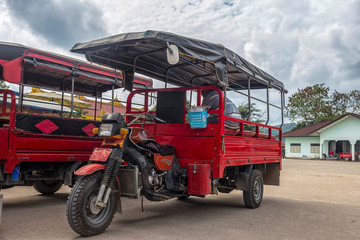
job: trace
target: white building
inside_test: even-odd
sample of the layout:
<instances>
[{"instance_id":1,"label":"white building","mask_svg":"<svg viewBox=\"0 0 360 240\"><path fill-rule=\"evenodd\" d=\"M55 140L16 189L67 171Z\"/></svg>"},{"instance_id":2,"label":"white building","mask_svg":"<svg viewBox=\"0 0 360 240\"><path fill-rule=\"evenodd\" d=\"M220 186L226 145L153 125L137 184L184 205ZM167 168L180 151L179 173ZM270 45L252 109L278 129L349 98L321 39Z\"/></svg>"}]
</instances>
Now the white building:
<instances>
[{"instance_id":1,"label":"white building","mask_svg":"<svg viewBox=\"0 0 360 240\"><path fill-rule=\"evenodd\" d=\"M326 121L289 132L284 134L283 136L285 140L285 157L294 158L312 158L321 159L330 155L331 150L338 155L343 156L352 160L359 160L360 150L360 115L351 113L347 113L333 121Z\"/></svg>"}]
</instances>

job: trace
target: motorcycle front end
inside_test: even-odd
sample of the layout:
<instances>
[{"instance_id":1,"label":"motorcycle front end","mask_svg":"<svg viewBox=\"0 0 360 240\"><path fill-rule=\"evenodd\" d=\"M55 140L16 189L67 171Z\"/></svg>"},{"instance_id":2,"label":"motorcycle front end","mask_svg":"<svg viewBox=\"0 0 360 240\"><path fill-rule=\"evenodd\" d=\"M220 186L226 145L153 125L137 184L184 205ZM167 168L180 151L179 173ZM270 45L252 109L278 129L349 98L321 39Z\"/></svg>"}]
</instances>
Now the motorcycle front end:
<instances>
[{"instance_id":1,"label":"motorcycle front end","mask_svg":"<svg viewBox=\"0 0 360 240\"><path fill-rule=\"evenodd\" d=\"M104 138L103 143L101 148L96 148L89 159L89 163L76 171L75 175L81 176L72 189L67 202L67 217L69 224L74 231L83 236L90 236L97 235L105 231L110 224L117 210L120 210L120 185L117 176L122 163L124 147L127 143L128 130L125 123L122 115L118 113L104 114L100 128L94 131L98 131L98 136Z\"/></svg>"}]
</instances>

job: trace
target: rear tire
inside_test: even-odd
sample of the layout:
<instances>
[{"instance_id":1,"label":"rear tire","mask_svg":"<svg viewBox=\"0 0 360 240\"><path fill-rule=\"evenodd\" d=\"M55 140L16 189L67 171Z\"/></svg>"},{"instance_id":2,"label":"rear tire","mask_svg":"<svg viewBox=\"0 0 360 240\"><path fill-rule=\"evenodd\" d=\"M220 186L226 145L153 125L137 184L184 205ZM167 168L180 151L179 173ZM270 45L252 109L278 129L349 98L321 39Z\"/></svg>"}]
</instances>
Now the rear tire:
<instances>
[{"instance_id":1,"label":"rear tire","mask_svg":"<svg viewBox=\"0 0 360 240\"><path fill-rule=\"evenodd\" d=\"M250 172L249 179L248 191L243 191L243 196L244 202L246 207L254 209L259 207L262 201L264 188L263 185L263 177L261 172L257 169L254 169Z\"/></svg>"},{"instance_id":2,"label":"rear tire","mask_svg":"<svg viewBox=\"0 0 360 240\"><path fill-rule=\"evenodd\" d=\"M97 235L105 231L112 221L117 208L118 197L115 192L111 193L106 207L102 209L97 208L95 205L96 198L100 187L103 175L100 171L91 175L84 176L77 181L72 190L68 198L67 205L67 219L70 226L75 232L83 236L88 236L86 237Z\"/></svg>"},{"instance_id":3,"label":"rear tire","mask_svg":"<svg viewBox=\"0 0 360 240\"><path fill-rule=\"evenodd\" d=\"M33 186L34 186L35 190L45 195L49 195L53 194L59 190L62 186L63 185L63 181L57 180L39 180L35 182Z\"/></svg>"}]
</instances>

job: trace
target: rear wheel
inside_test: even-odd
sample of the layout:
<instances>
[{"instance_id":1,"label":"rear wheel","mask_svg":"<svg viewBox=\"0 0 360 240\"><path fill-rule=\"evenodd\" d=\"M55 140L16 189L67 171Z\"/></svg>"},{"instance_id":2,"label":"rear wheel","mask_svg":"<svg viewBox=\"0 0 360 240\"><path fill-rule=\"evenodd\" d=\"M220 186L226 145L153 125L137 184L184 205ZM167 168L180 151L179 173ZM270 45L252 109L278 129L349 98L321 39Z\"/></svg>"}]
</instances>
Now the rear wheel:
<instances>
[{"instance_id":1,"label":"rear wheel","mask_svg":"<svg viewBox=\"0 0 360 240\"><path fill-rule=\"evenodd\" d=\"M35 190L45 195L49 195L53 194L58 191L61 187L63 183L63 181L57 180L39 180L35 182L33 186L34 186Z\"/></svg>"},{"instance_id":2,"label":"rear wheel","mask_svg":"<svg viewBox=\"0 0 360 240\"><path fill-rule=\"evenodd\" d=\"M94 174L85 176L79 179L74 186L68 198L67 205L67 220L72 229L77 233L83 236L90 236L97 235L105 231L110 224L116 211L118 199L115 192L111 193L106 208L99 208L96 204L96 200L101 183L103 174L99 172Z\"/></svg>"},{"instance_id":3,"label":"rear wheel","mask_svg":"<svg viewBox=\"0 0 360 240\"><path fill-rule=\"evenodd\" d=\"M243 197L245 205L248 208L258 208L260 205L262 201L263 195L263 177L261 172L257 169L254 169L250 172L249 179L248 191L243 191Z\"/></svg>"}]
</instances>

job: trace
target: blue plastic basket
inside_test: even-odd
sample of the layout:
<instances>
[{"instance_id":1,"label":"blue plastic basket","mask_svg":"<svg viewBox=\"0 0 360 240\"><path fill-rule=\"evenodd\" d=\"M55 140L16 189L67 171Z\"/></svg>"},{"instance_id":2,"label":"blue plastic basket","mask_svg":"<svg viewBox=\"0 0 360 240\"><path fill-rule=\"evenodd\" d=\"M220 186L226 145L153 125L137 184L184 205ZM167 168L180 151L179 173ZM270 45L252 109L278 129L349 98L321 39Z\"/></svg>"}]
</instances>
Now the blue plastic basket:
<instances>
[{"instance_id":1,"label":"blue plastic basket","mask_svg":"<svg viewBox=\"0 0 360 240\"><path fill-rule=\"evenodd\" d=\"M207 111L203 111L199 112L189 112L188 115L190 123L191 128L206 128L207 126Z\"/></svg>"}]
</instances>

